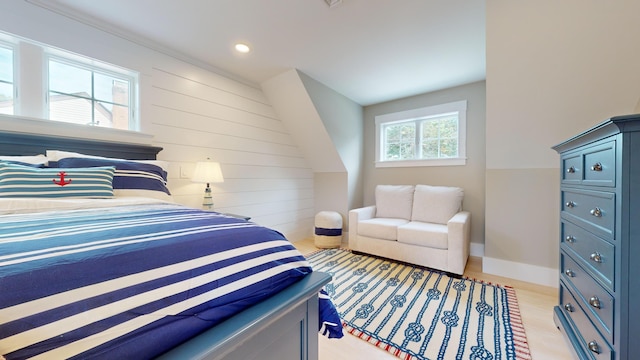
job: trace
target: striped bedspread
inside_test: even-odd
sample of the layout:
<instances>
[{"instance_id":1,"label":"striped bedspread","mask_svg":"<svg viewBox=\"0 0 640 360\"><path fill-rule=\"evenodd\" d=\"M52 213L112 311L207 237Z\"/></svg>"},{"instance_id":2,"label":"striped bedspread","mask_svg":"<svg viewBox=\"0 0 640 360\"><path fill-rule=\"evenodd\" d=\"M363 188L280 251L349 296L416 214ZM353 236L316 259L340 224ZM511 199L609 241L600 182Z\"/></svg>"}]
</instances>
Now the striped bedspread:
<instances>
[{"instance_id":1,"label":"striped bedspread","mask_svg":"<svg viewBox=\"0 0 640 360\"><path fill-rule=\"evenodd\" d=\"M243 220L172 204L152 204L0 216L0 354L7 359L39 358L44 359L78 358L144 359L156 356L289 285L312 271L310 266L301 254L278 232Z\"/></svg>"}]
</instances>

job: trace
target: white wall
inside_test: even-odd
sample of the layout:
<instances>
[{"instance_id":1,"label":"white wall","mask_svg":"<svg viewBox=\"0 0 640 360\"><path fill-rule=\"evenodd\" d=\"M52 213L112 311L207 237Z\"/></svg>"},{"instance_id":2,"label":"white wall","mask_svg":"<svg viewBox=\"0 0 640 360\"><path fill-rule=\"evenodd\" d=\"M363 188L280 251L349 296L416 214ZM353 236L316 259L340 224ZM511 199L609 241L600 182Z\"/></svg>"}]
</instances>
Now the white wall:
<instances>
[{"instance_id":1,"label":"white wall","mask_svg":"<svg viewBox=\"0 0 640 360\"><path fill-rule=\"evenodd\" d=\"M335 211L341 214L345 224L348 217L348 209L361 205L362 181L361 175L363 146L362 141L362 107L356 103L296 69L291 69L260 84L279 116L291 132L296 142L303 152L314 173L315 205L315 213L326 210Z\"/></svg>"},{"instance_id":2,"label":"white wall","mask_svg":"<svg viewBox=\"0 0 640 360\"><path fill-rule=\"evenodd\" d=\"M321 175L323 180L319 179L320 174L316 173L316 211L333 210L340 212L343 216L345 227L349 209L360 207L362 203L363 163L363 107L303 73L300 73L300 77L314 105L331 140L331 147L335 148L339 155L346 172L342 174L325 173ZM327 199L341 199L342 208L333 208ZM340 180L344 181L342 187L337 187L332 184ZM324 149L315 149L320 153L325 153Z\"/></svg>"},{"instance_id":3,"label":"white wall","mask_svg":"<svg viewBox=\"0 0 640 360\"><path fill-rule=\"evenodd\" d=\"M165 148L158 157L171 163L169 186L177 202L196 207L200 207L204 185L191 183L187 177L192 172L195 162L209 157L221 163L226 182L213 185L213 194L216 210L244 214L252 217L254 221L281 231L292 240L310 236L313 230L314 202L313 174L304 157L259 87L247 85L123 39L22 1L2 1L0 5L0 30L138 71L141 75L140 99L141 103L142 131L152 135L151 144ZM111 139L149 143L149 139L132 137L116 132L109 135ZM37 121L29 123L28 132L49 132L49 126L39 126ZM93 138L94 129L81 129L68 135ZM15 131L20 129L19 119L15 124L0 122L2 129Z\"/></svg>"},{"instance_id":4,"label":"white wall","mask_svg":"<svg viewBox=\"0 0 640 360\"><path fill-rule=\"evenodd\" d=\"M550 285L557 285L559 226L559 157L550 147L612 116L633 113L640 97L640 21L640 1L524 1L493 0L487 2L487 34L486 225L484 271Z\"/></svg>"}]
</instances>

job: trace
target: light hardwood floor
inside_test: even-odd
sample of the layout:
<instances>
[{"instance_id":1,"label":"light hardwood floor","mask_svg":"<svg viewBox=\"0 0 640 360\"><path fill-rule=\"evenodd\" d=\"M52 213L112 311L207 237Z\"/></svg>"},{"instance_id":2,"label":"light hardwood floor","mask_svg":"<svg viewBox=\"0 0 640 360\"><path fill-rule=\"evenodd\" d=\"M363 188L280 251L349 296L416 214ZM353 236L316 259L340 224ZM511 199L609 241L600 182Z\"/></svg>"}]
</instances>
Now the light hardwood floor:
<instances>
[{"instance_id":1,"label":"light hardwood floor","mask_svg":"<svg viewBox=\"0 0 640 360\"><path fill-rule=\"evenodd\" d=\"M548 287L484 273L482 271L482 259L478 257L471 257L468 262L463 276L505 286L512 286L515 290L530 350L533 360L565 360L573 359L561 334L554 324L552 310L557 301L558 295L558 288ZM319 335L319 346L320 360L341 360L366 359L370 360L387 359L398 359L392 355L349 334L341 339L328 339ZM304 255L318 250L314 244L313 237L293 243Z\"/></svg>"}]
</instances>

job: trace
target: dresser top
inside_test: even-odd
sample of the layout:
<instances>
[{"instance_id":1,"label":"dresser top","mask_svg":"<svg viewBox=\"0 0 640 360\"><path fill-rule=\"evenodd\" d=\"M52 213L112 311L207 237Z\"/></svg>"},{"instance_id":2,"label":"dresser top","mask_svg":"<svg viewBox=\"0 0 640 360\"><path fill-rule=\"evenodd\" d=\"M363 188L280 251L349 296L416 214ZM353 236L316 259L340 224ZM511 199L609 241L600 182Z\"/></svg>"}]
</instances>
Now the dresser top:
<instances>
[{"instance_id":1,"label":"dresser top","mask_svg":"<svg viewBox=\"0 0 640 360\"><path fill-rule=\"evenodd\" d=\"M601 123L551 148L560 153L582 146L606 137L620 133L629 132L640 132L640 114L631 114L612 117Z\"/></svg>"}]
</instances>

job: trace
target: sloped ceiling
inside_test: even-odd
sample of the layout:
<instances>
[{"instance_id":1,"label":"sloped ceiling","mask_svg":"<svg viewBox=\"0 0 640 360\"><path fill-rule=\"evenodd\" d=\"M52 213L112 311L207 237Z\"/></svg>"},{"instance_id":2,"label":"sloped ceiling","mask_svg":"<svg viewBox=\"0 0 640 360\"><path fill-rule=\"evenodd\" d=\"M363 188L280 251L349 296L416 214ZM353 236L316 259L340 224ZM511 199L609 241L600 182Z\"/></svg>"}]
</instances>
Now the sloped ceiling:
<instances>
[{"instance_id":1,"label":"sloped ceiling","mask_svg":"<svg viewBox=\"0 0 640 360\"><path fill-rule=\"evenodd\" d=\"M361 105L368 105L485 79L485 0L343 0L339 5L330 8L324 0L120 0L98 1L76 0L25 0L162 51L229 75L237 79L257 86L267 80L290 69L297 69ZM253 47L249 54L238 54L233 49L233 45L241 40Z\"/></svg>"},{"instance_id":2,"label":"sloped ceiling","mask_svg":"<svg viewBox=\"0 0 640 360\"><path fill-rule=\"evenodd\" d=\"M332 142L321 118L314 106L313 101L305 88L300 76L296 70L290 70L263 82L263 89L285 125L294 135L297 144L301 149L314 172L344 172L346 169L340 156Z\"/></svg>"}]
</instances>

